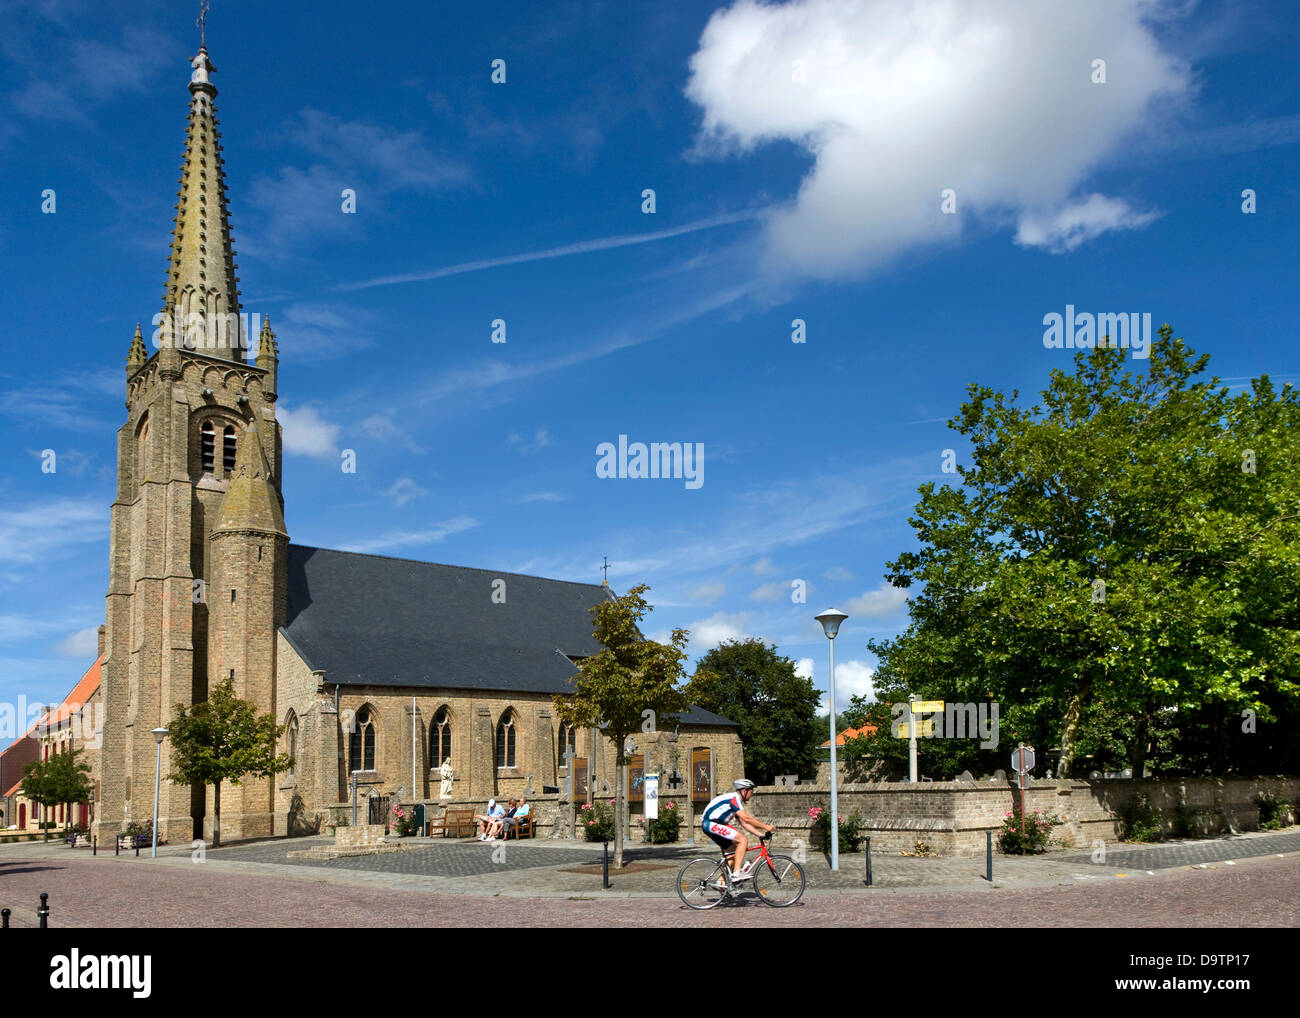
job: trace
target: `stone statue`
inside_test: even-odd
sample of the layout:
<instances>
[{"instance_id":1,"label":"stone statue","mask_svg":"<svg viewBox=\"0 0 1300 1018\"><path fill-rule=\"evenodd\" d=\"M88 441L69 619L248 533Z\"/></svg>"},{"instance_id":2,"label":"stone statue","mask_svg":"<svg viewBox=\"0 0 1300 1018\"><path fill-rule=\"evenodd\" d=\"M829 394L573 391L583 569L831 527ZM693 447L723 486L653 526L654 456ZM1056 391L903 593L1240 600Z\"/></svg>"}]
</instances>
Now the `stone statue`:
<instances>
[{"instance_id":1,"label":"stone statue","mask_svg":"<svg viewBox=\"0 0 1300 1018\"><path fill-rule=\"evenodd\" d=\"M445 799L452 797L452 785L455 774L450 762L449 755L443 762L439 770L441 781L439 797Z\"/></svg>"}]
</instances>

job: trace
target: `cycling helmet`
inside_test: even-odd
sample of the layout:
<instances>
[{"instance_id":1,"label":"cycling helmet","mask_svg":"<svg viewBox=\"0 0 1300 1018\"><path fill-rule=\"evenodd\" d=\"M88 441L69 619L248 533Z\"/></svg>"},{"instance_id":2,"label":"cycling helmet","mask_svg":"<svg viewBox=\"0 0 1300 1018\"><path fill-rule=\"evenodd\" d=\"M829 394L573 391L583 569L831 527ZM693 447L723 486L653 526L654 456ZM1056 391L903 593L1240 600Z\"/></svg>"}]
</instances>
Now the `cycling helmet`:
<instances>
[{"instance_id":1,"label":"cycling helmet","mask_svg":"<svg viewBox=\"0 0 1300 1018\"><path fill-rule=\"evenodd\" d=\"M746 778L742 778L733 782L733 787L736 791L747 789L753 789L756 787L754 782Z\"/></svg>"}]
</instances>

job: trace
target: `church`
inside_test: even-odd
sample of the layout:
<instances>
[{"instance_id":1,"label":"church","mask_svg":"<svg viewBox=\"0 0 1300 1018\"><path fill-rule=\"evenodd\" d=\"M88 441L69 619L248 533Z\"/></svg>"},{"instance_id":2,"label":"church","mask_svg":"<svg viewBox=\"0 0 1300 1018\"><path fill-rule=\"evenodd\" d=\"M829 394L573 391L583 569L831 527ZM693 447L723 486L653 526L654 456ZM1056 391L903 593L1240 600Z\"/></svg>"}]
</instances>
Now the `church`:
<instances>
[{"instance_id":1,"label":"church","mask_svg":"<svg viewBox=\"0 0 1300 1018\"><path fill-rule=\"evenodd\" d=\"M537 804L542 827L557 835L571 786L578 802L613 792L614 780L626 780L634 814L643 774L660 773L663 791L700 804L743 773L743 752L734 722L697 708L642 734L624 777L616 778L613 747L604 735L561 725L552 708L584 657L596 652L590 609L613 596L607 584L588 584L292 545L282 493L283 442L276 416L280 354L269 318L261 323L253 362L241 313L211 61L204 45L193 59L185 147L163 303L152 354L138 325L125 363L126 421L118 432L116 497L111 507L110 567L100 672L103 725L95 767L94 831L105 844L129 822L152 818L157 747L153 732L222 681L284 727L281 750L294 758L290 771L221 789L222 840L317 833L354 793L377 803L440 801L439 769L449 760L454 775L450 802L470 804L527 793ZM158 810L160 835L172 844L213 837L213 790L162 781ZM163 738L161 772L171 769L169 743Z\"/></svg>"}]
</instances>

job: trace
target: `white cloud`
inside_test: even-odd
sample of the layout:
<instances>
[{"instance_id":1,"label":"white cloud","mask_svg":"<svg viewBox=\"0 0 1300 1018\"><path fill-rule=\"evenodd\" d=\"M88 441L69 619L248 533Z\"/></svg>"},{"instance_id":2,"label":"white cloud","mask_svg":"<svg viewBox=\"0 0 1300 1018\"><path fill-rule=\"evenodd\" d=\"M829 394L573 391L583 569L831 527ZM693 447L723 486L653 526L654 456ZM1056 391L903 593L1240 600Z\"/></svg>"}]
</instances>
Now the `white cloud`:
<instances>
[{"instance_id":1,"label":"white cloud","mask_svg":"<svg viewBox=\"0 0 1300 1018\"><path fill-rule=\"evenodd\" d=\"M748 629L749 617L747 613L736 613L730 614L721 612L704 619L693 622L686 627L690 632L690 645L692 654L702 654L728 640L741 640L749 635Z\"/></svg>"},{"instance_id":2,"label":"white cloud","mask_svg":"<svg viewBox=\"0 0 1300 1018\"><path fill-rule=\"evenodd\" d=\"M691 60L686 95L704 110L697 154L742 154L768 142L786 140L803 147L815 160L793 201L766 220L764 256L770 274L847 277L873 270L910 249L959 237L963 219L973 214L997 222L1045 222L1074 203L1076 187L1134 135L1159 124L1158 106L1184 100L1191 92L1191 75L1183 62L1162 50L1143 18L1161 11L1159 3L1109 0L1065 4L1025 0L919 0L905 5L889 0L806 0L778 5L742 0L711 16ZM1136 225L1132 214L1108 221L1095 213L1089 221L1096 230ZM1108 62L1108 82L1093 85L1091 61L1100 56ZM956 193L957 215L942 215L940 192L951 187Z\"/></svg>"},{"instance_id":3,"label":"white cloud","mask_svg":"<svg viewBox=\"0 0 1300 1018\"><path fill-rule=\"evenodd\" d=\"M751 568L753 573L757 576L763 576L776 574L779 570L773 564L769 557L761 557Z\"/></svg>"},{"instance_id":4,"label":"white cloud","mask_svg":"<svg viewBox=\"0 0 1300 1018\"><path fill-rule=\"evenodd\" d=\"M54 646L54 651L59 657L94 660L98 651L98 627L90 627L73 633Z\"/></svg>"},{"instance_id":5,"label":"white cloud","mask_svg":"<svg viewBox=\"0 0 1300 1018\"><path fill-rule=\"evenodd\" d=\"M1054 253L1068 252L1108 231L1142 228L1157 217L1157 213L1142 213L1134 210L1124 201L1093 193L1085 199L1066 206L1054 213L1042 216L1027 212L1021 216L1015 239L1017 244L1027 247L1042 247Z\"/></svg>"},{"instance_id":6,"label":"white cloud","mask_svg":"<svg viewBox=\"0 0 1300 1018\"><path fill-rule=\"evenodd\" d=\"M813 679L815 672L815 663L813 658L801 658L796 662L794 670L796 675L804 678Z\"/></svg>"},{"instance_id":7,"label":"white cloud","mask_svg":"<svg viewBox=\"0 0 1300 1018\"><path fill-rule=\"evenodd\" d=\"M906 590L894 587L888 584L883 584L876 589L850 599L843 609L853 618L878 618L891 616L905 609L908 596Z\"/></svg>"},{"instance_id":8,"label":"white cloud","mask_svg":"<svg viewBox=\"0 0 1300 1018\"><path fill-rule=\"evenodd\" d=\"M686 596L693 601L701 601L707 603L713 603L724 594L726 589L725 584L719 583L706 583L686 591Z\"/></svg>"},{"instance_id":9,"label":"white cloud","mask_svg":"<svg viewBox=\"0 0 1300 1018\"><path fill-rule=\"evenodd\" d=\"M534 502L547 502L556 503L566 501L565 496L559 493L547 491L528 494L520 500L525 503Z\"/></svg>"},{"instance_id":10,"label":"white cloud","mask_svg":"<svg viewBox=\"0 0 1300 1018\"><path fill-rule=\"evenodd\" d=\"M277 417L282 425L284 448L288 453L320 458L338 458L337 438L342 430L341 426L325 421L314 407L306 405L294 411L282 404L277 408Z\"/></svg>"},{"instance_id":11,"label":"white cloud","mask_svg":"<svg viewBox=\"0 0 1300 1018\"><path fill-rule=\"evenodd\" d=\"M396 506L400 508L413 499L426 495L428 491L416 483L412 478L404 477L397 480L392 487L383 493L387 497L392 498Z\"/></svg>"},{"instance_id":12,"label":"white cloud","mask_svg":"<svg viewBox=\"0 0 1300 1018\"><path fill-rule=\"evenodd\" d=\"M841 712L849 703L851 698L856 695L864 695L869 700L874 700L875 695L871 680L875 670L864 662L857 660L836 663L835 673L836 697L836 711ZM829 692L822 692L819 710L825 714L829 709Z\"/></svg>"},{"instance_id":13,"label":"white cloud","mask_svg":"<svg viewBox=\"0 0 1300 1018\"><path fill-rule=\"evenodd\" d=\"M831 582L848 582L854 580L854 575L851 571L844 567L836 566L827 570L822 574L824 579Z\"/></svg>"},{"instance_id":14,"label":"white cloud","mask_svg":"<svg viewBox=\"0 0 1300 1018\"><path fill-rule=\"evenodd\" d=\"M793 589L789 582L779 580L760 585L749 594L751 600L763 602L772 602L781 600L789 595Z\"/></svg>"}]
</instances>

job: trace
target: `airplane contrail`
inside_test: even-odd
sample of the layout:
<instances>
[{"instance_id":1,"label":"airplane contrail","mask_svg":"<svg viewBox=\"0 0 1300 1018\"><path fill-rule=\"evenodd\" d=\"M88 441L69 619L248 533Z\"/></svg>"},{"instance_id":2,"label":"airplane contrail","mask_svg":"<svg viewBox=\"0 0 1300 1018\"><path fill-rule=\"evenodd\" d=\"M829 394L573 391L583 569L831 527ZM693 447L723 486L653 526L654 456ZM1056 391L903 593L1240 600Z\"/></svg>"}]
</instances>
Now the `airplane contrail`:
<instances>
[{"instance_id":1,"label":"airplane contrail","mask_svg":"<svg viewBox=\"0 0 1300 1018\"><path fill-rule=\"evenodd\" d=\"M542 250L457 264L436 269L399 275L381 277L334 286L335 290L348 291L403 283L425 281L507 265L548 259L652 242L689 233L758 218L766 209L753 209L739 212L723 214L655 232L600 238Z\"/></svg>"}]
</instances>

